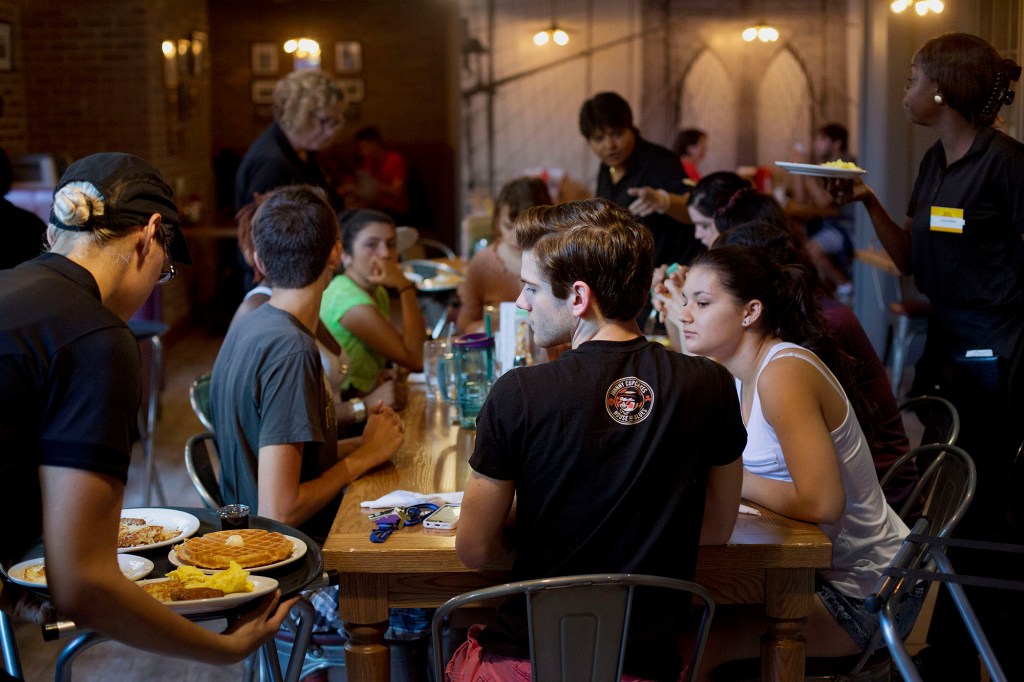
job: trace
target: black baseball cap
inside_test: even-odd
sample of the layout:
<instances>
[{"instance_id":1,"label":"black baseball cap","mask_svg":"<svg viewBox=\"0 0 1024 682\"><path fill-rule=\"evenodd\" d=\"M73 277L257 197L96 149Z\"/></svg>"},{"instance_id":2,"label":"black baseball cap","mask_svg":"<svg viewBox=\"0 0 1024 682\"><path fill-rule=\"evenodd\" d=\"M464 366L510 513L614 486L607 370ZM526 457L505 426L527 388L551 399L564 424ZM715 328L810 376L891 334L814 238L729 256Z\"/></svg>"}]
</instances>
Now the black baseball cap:
<instances>
[{"instance_id":1,"label":"black baseball cap","mask_svg":"<svg viewBox=\"0 0 1024 682\"><path fill-rule=\"evenodd\" d=\"M154 213L160 214L163 224L169 227L173 236L169 249L169 256L175 262L191 264L192 260L185 240L180 228L180 222L172 190L155 168L142 158L126 153L109 152L90 155L72 163L62 176L55 190L54 195L68 183L77 181L91 183L104 198L104 212L95 213L82 225L66 225L56 217L51 206L50 223L59 228L75 231L91 231L101 228L117 229L145 225ZM116 197L111 192L116 186L121 188Z\"/></svg>"}]
</instances>

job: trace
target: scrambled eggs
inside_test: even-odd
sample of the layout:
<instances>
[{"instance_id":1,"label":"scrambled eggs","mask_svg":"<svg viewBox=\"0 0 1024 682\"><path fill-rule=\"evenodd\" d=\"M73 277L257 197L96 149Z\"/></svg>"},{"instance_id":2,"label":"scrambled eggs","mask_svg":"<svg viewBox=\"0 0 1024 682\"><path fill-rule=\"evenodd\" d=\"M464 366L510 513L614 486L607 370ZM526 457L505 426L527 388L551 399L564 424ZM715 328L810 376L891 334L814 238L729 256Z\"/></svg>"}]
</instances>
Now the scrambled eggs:
<instances>
[{"instance_id":1,"label":"scrambled eggs","mask_svg":"<svg viewBox=\"0 0 1024 682\"><path fill-rule=\"evenodd\" d=\"M864 170L856 164L852 162L847 161L839 160L822 163L821 165L827 167L839 168L853 170Z\"/></svg>"},{"instance_id":2,"label":"scrambled eggs","mask_svg":"<svg viewBox=\"0 0 1024 682\"><path fill-rule=\"evenodd\" d=\"M238 563L231 561L228 569L219 571L208 576L194 566L182 566L168 573L167 577L178 582L185 588L196 588L201 587L221 590L224 594L228 594L253 591L255 585L247 579L249 572L242 569Z\"/></svg>"}]
</instances>

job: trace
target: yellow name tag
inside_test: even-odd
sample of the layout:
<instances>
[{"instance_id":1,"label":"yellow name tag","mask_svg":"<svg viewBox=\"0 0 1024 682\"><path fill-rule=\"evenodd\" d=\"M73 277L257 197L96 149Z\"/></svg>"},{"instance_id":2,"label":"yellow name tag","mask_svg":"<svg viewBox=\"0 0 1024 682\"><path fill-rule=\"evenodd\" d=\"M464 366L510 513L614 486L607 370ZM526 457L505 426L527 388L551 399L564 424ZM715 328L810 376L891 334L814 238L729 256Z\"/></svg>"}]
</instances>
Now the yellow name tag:
<instances>
[{"instance_id":1,"label":"yellow name tag","mask_svg":"<svg viewBox=\"0 0 1024 682\"><path fill-rule=\"evenodd\" d=\"M930 214L930 230L940 232L962 234L964 229L965 222L963 209L932 206Z\"/></svg>"}]
</instances>

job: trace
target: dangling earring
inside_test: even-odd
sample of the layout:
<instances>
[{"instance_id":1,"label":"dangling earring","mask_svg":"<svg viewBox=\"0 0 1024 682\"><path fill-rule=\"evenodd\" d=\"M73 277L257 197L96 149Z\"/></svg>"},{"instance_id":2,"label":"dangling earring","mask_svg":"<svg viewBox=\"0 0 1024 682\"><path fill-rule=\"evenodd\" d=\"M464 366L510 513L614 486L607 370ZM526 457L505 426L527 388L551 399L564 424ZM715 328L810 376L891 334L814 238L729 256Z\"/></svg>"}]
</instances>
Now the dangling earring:
<instances>
[{"instance_id":1,"label":"dangling earring","mask_svg":"<svg viewBox=\"0 0 1024 682\"><path fill-rule=\"evenodd\" d=\"M942 105L944 101L942 95L938 93L936 93L933 98L935 103L938 105Z\"/></svg>"}]
</instances>

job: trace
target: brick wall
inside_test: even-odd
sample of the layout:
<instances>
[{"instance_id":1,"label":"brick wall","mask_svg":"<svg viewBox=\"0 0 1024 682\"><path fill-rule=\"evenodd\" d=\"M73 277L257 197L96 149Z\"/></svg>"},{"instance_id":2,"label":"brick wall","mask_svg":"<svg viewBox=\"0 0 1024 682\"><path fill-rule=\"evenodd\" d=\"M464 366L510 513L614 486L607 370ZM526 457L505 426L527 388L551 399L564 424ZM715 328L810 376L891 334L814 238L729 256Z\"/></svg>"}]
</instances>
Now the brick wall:
<instances>
[{"instance_id":1,"label":"brick wall","mask_svg":"<svg viewBox=\"0 0 1024 682\"><path fill-rule=\"evenodd\" d=\"M8 71L0 71L0 97L2 101L0 112L0 146L10 154L19 154L27 152L27 128L24 56L24 38L19 3L8 0L2 0L0 4L0 22L11 24L12 44L12 69Z\"/></svg>"},{"instance_id":2,"label":"brick wall","mask_svg":"<svg viewBox=\"0 0 1024 682\"><path fill-rule=\"evenodd\" d=\"M7 142L9 110L0 121L0 136L16 151L63 153L73 159L101 151L125 151L144 157L158 168L182 199L194 193L204 198L212 195L213 182L210 160L209 75L187 79L187 86L173 92L164 87L162 40L188 39L193 31L208 30L205 0L24 0L0 5L0 21L6 8L20 9L20 18L15 13L15 88L22 88L22 104L12 98L23 111L18 128L12 130L12 142ZM211 266L199 250L196 266L183 269L179 280L159 292L163 320L174 326L190 315L191 295ZM6 86L7 74L0 72L0 96Z\"/></svg>"}]
</instances>

